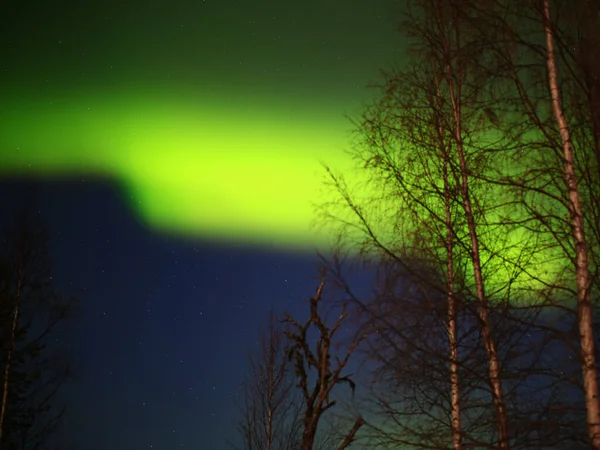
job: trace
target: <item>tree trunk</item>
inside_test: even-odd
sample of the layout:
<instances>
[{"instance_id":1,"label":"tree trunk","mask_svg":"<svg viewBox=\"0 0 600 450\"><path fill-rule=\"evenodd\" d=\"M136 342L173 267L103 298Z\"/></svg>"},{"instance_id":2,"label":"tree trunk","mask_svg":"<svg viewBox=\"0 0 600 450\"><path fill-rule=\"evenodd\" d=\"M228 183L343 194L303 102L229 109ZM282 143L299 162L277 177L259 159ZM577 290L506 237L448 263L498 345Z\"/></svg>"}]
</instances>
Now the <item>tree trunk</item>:
<instances>
[{"instance_id":1,"label":"tree trunk","mask_svg":"<svg viewBox=\"0 0 600 450\"><path fill-rule=\"evenodd\" d=\"M449 294L448 305L448 315L449 317L448 328L450 351L450 372L451 394L451 419L453 448L456 450L461 450L462 446L461 439L461 425L460 414L459 391L458 362L458 348L456 334L456 315L454 294Z\"/></svg>"},{"instance_id":2,"label":"tree trunk","mask_svg":"<svg viewBox=\"0 0 600 450\"><path fill-rule=\"evenodd\" d=\"M275 407L274 403L275 387L274 373L277 369L276 364L276 354L273 340L269 340L268 371L267 403L267 418L266 441L266 450L272 450L273 432L274 411ZM271 328L270 332L271 336L273 332ZM270 326L272 327L272 322L270 322Z\"/></svg>"},{"instance_id":3,"label":"tree trunk","mask_svg":"<svg viewBox=\"0 0 600 450\"><path fill-rule=\"evenodd\" d=\"M586 408L587 412L587 423L590 440L594 449L600 449L600 405L598 399L598 387L592 321L592 306L590 300L590 278L587 245L584 230L584 218L579 193L574 160L574 149L568 124L561 103L557 75L556 60L549 4L549 0L543 0L544 25L546 38L547 54L548 86L551 98L553 113L559 129L564 155L564 177L569 199L569 210L572 226L571 225L576 255L576 264L575 268L577 288L578 312L578 323L581 349L583 382Z\"/></svg>"},{"instance_id":4,"label":"tree trunk","mask_svg":"<svg viewBox=\"0 0 600 450\"><path fill-rule=\"evenodd\" d=\"M510 449L506 409L500 375L500 367L495 343L493 339L489 319L489 315L480 258L479 243L469 192L469 184L462 135L460 88L454 86L452 69L449 63L447 69L447 79L454 116L454 136L457 147L461 179L461 192L463 208L465 213L471 244L471 259L474 275L478 305L478 311L481 327L482 337L489 361L489 381L491 386L493 399L497 414L499 449Z\"/></svg>"},{"instance_id":5,"label":"tree trunk","mask_svg":"<svg viewBox=\"0 0 600 450\"><path fill-rule=\"evenodd\" d=\"M303 433L301 450L312 450L314 443L316 435L316 430L318 422L318 415L316 418L316 411L313 411L313 414L308 417L304 424L304 431Z\"/></svg>"},{"instance_id":6,"label":"tree trunk","mask_svg":"<svg viewBox=\"0 0 600 450\"><path fill-rule=\"evenodd\" d=\"M447 199L446 206L446 217L448 221L447 228L447 274L448 280L447 284L448 294L448 335L450 351L450 379L451 401L451 423L453 447L456 450L461 450L462 446L461 441L461 429L459 391L458 360L458 349L456 329L456 301L454 289L453 250L452 246L453 236L450 224L450 210L449 199ZM445 184L447 184L447 175L445 172ZM448 188L446 185L446 192L448 196ZM445 169L447 163L444 163Z\"/></svg>"},{"instance_id":7,"label":"tree trunk","mask_svg":"<svg viewBox=\"0 0 600 450\"><path fill-rule=\"evenodd\" d=\"M506 410L500 376L500 367L495 343L492 336L489 320L489 314L481 266L478 236L476 231L476 227L471 205L468 188L468 178L466 170L466 163L461 139L458 136L458 151L461 170L463 205L466 217L471 243L471 257L476 287L476 293L478 304L478 313L481 325L482 337L489 361L489 379L492 390L493 399L497 414L499 449L510 449Z\"/></svg>"},{"instance_id":8,"label":"tree trunk","mask_svg":"<svg viewBox=\"0 0 600 450\"><path fill-rule=\"evenodd\" d=\"M449 183L448 167L450 155L447 147L444 142L444 133L442 127L438 126L438 137L444 160L443 165L444 194L446 229L446 251L447 263L446 267L447 285L448 319L448 333L450 356L451 425L453 446L454 450L462 450L461 425L458 364L458 348L456 328L456 303L454 279L454 257L453 253L454 241L454 234L452 228L451 195ZM440 97L439 82L437 84L438 104L441 112Z\"/></svg>"},{"instance_id":9,"label":"tree trunk","mask_svg":"<svg viewBox=\"0 0 600 450\"><path fill-rule=\"evenodd\" d=\"M0 449L2 445L2 441L5 417L8 404L8 393L9 379L15 342L15 336L19 318L22 284L22 272L20 268L17 277L17 292L13 315L12 325L4 371L3 388L2 402L0 412Z\"/></svg>"}]
</instances>

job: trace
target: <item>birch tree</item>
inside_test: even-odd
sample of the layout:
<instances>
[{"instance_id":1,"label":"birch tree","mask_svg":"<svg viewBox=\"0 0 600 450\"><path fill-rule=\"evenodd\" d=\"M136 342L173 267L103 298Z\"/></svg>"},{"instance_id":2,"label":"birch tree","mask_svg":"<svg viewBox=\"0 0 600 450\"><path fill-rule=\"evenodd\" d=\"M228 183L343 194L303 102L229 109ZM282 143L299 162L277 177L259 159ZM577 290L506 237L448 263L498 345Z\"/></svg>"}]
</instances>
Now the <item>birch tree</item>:
<instances>
[{"instance_id":1,"label":"birch tree","mask_svg":"<svg viewBox=\"0 0 600 450\"><path fill-rule=\"evenodd\" d=\"M481 6L465 1L437 2L410 2L419 10L404 28L411 36L418 63L411 68L385 77L380 100L356 123L361 138L352 153L361 169L369 172L368 193L361 189L363 197L346 184L344 178L330 170L331 187L339 194L339 203L326 205L323 218L341 223L342 239L357 241L362 255L377 254L404 265L407 274L419 278L406 256L412 250L438 265L437 273L444 281L448 307L448 337L450 349L457 338L452 332L452 293L460 292L461 303L477 307L477 322L488 361L488 381L496 415L498 447L508 448L519 439L516 432L511 433L499 349L490 312L497 306L551 301L556 305L556 293L570 293L564 261L559 256L568 229L557 227L551 223L563 223L554 206L540 214L540 194L562 206L561 189L544 160L531 160L531 150L537 151L530 133L540 124L547 126L547 121L531 122L525 119L513 129L514 117L523 118L521 103L532 86L539 88L538 78L520 79L516 89L512 85L509 60L521 56L514 48L532 38L528 35L517 40L478 16L491 3L501 11L496 2L484 2ZM460 446L460 427L452 425L453 447ZM536 319L516 318L523 326L538 327ZM458 425L462 407L455 402L453 423ZM451 385L461 386L450 363ZM503 47L503 60L494 56L494 46ZM463 285L457 287L455 273L460 267ZM415 73L428 75L428 81L415 82ZM480 28L486 28L488 40L480 40ZM535 115L538 98L527 106ZM518 155L513 165L501 173L513 156ZM524 411L525 400L513 411ZM523 195L522 185L529 185L529 192ZM540 413L546 407L540 403Z\"/></svg>"},{"instance_id":2,"label":"birch tree","mask_svg":"<svg viewBox=\"0 0 600 450\"><path fill-rule=\"evenodd\" d=\"M542 0L529 2L508 1L472 3L471 27L478 30L481 41L502 63L502 70L494 76L494 84L509 80L514 97L513 117L507 117L505 130L528 129L523 135L527 144L522 150L521 162L510 173L504 172L487 181L512 186L514 194L522 200L516 209L520 211L519 219L528 231L537 235L545 242L545 260L555 262L551 277L536 278L546 286L538 291L548 305L568 311L572 305L579 337L582 389L587 413L588 435L593 448L600 446L600 407L598 401L597 367L593 325L594 293L598 293L598 259L600 255L600 162L598 150L598 64L589 58L597 54L600 48L596 26L598 19L598 2L553 2ZM559 13L553 15L551 3Z\"/></svg>"},{"instance_id":3,"label":"birch tree","mask_svg":"<svg viewBox=\"0 0 600 450\"><path fill-rule=\"evenodd\" d=\"M474 300L478 306L479 322L489 362L489 378L497 416L499 444L501 448L508 448L508 428L497 351L488 316L488 299L482 266L483 262L479 227L485 220L483 213L476 208L472 197L475 190L472 173L484 170L485 160L472 153L468 154L465 146L474 130L468 130L465 105L471 101L469 117L473 117L472 103L485 81L468 69L468 61L479 56L473 42L463 37L458 2L414 1L419 11L419 18L412 17L409 34L419 43L414 50L422 54L423 62L407 72L388 80L384 96L402 91L396 88L403 76L411 77L412 73L423 70L430 75L428 82L413 86L416 98L422 96L429 99L429 104L407 101L407 92L402 105L395 105L386 111L379 107L376 118L366 117L358 127L367 137L363 146L354 154L357 159L364 161L365 168L373 167L383 173L380 179L392 179L398 189L394 191L400 201L396 207L409 214L399 213L390 226L406 227L414 218L421 225L432 219L440 229L435 229L435 240L427 250L421 244L420 251L432 251L440 240L446 254L437 260L446 261L445 288L448 298L448 332L451 359L456 360L456 339L454 313L455 306L453 281L455 238L462 248L463 254L470 262L474 291ZM379 249L390 255L394 246L384 244L364 216L362 205L358 206L349 196L342 194L345 202L358 217L360 224ZM456 364L452 364L450 377L453 381L453 446L460 448L460 412L458 401ZM331 172L334 188L343 192L343 182ZM405 238L400 227L395 235L395 249L403 245L397 241ZM419 227L413 220L411 231ZM400 108L406 108L410 113L403 113ZM420 194L413 193L416 186ZM411 130L422 130L418 134Z\"/></svg>"},{"instance_id":4,"label":"birch tree","mask_svg":"<svg viewBox=\"0 0 600 450\"><path fill-rule=\"evenodd\" d=\"M578 324L581 343L582 373L590 441L595 449L600 449L600 399L598 395L598 377L592 321L591 286L589 265L588 244L585 231L584 214L578 186L578 180L575 169L574 148L569 125L562 106L560 89L558 84L557 63L554 48L554 41L553 24L550 12L549 0L543 0L544 31L546 39L548 82L548 89L552 104L552 111L558 127L564 156L564 177L568 195L568 209L572 224L572 234L576 258L575 263L575 274L577 286Z\"/></svg>"}]
</instances>

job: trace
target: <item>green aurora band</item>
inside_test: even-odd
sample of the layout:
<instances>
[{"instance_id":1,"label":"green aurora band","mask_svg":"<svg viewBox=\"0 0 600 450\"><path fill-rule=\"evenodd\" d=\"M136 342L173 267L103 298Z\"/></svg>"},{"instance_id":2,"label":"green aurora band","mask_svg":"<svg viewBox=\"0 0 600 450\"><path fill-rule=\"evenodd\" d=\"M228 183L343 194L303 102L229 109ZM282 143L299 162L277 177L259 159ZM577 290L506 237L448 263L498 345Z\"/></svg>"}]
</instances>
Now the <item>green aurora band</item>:
<instances>
[{"instance_id":1,"label":"green aurora band","mask_svg":"<svg viewBox=\"0 0 600 450\"><path fill-rule=\"evenodd\" d=\"M66 89L44 94L31 89L4 93L4 104L0 112L0 177L75 178L95 176L114 179L124 187L125 198L144 224L162 232L185 237L208 239L227 245L250 245L296 252L329 251L335 236L333 228L315 228L316 206L334 198L337 194L324 186L325 174L323 163L344 174L358 202L372 192L356 165L346 152L352 126L333 102L320 108L307 100L279 99L257 93L251 96L241 91L198 92L188 88L177 91L153 86L138 86L133 89ZM536 277L551 283L565 270L565 262L556 248L532 253L526 262ZM516 229L495 239L509 258L524 262L519 255L529 239L524 229ZM514 269L491 255L494 264L487 264L488 283L503 285ZM393 246L394 231L385 226L377 231L384 242ZM525 275L518 284L527 291L541 285ZM352 219L342 213L342 219Z\"/></svg>"},{"instance_id":2,"label":"green aurora band","mask_svg":"<svg viewBox=\"0 0 600 450\"><path fill-rule=\"evenodd\" d=\"M272 101L235 92L219 97L215 94L138 86L134 89L65 90L37 96L27 93L3 95L5 102L0 114L0 176L29 176L51 178L98 176L113 178L125 186L127 198L145 223L161 231L218 240L231 243L270 245L284 249L307 250L326 243L331 238L312 227L316 204L322 196L323 162L343 170L351 165L345 152L350 124L336 107L318 107L292 98Z\"/></svg>"}]
</instances>

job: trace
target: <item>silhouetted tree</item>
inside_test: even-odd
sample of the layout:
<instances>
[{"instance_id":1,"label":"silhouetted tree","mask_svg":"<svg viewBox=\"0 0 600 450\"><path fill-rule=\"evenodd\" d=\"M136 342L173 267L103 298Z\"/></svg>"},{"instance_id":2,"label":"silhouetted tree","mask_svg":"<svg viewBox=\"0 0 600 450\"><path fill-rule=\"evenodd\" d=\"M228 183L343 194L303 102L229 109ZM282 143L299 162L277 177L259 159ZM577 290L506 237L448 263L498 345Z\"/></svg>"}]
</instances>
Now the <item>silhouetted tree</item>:
<instances>
[{"instance_id":1,"label":"silhouetted tree","mask_svg":"<svg viewBox=\"0 0 600 450\"><path fill-rule=\"evenodd\" d=\"M554 260L556 269L552 277L541 277L546 287L538 293L553 307L571 311L576 324L579 336L578 349L581 366L581 386L586 409L589 439L594 448L600 448L600 405L598 397L598 378L593 325L593 309L599 292L600 224L600 154L598 150L598 135L599 65L591 59L600 52L598 5L597 1L579 1L571 2L542 0L528 2L506 1L468 2L462 14L478 32L478 38L498 62L493 84L504 87L502 97L493 92L490 100L510 113L504 114L501 131L512 139L519 135L525 144L515 164L487 179L490 183L510 185L516 199L514 215L528 232L544 243L543 253L547 261ZM508 161L515 157L501 151ZM560 336L561 328L555 328L554 335Z\"/></svg>"},{"instance_id":2,"label":"silhouetted tree","mask_svg":"<svg viewBox=\"0 0 600 450\"><path fill-rule=\"evenodd\" d=\"M266 324L259 337L258 347L248 356L249 368L242 389L242 397L239 405L241 416L239 423L239 430L246 450L297 450L301 439L302 419L302 403L300 394L295 385L295 377L292 364L286 356L287 340L284 327L271 310Z\"/></svg>"},{"instance_id":3,"label":"silhouetted tree","mask_svg":"<svg viewBox=\"0 0 600 450\"><path fill-rule=\"evenodd\" d=\"M64 407L58 400L57 394L69 376L68 356L52 344L60 325L70 316L73 304L61 298L53 288L48 250L49 241L42 229L26 211L17 218L4 241L5 247L0 257L0 332L2 347L0 358L2 370L2 401L0 407L0 448L8 450L30 450L43 448L59 427Z\"/></svg>"},{"instance_id":4,"label":"silhouetted tree","mask_svg":"<svg viewBox=\"0 0 600 450\"><path fill-rule=\"evenodd\" d=\"M330 328L318 312L325 283L325 271L314 296L309 300L310 310L309 316L304 323L298 322L287 313L286 322L292 327L286 333L290 342L289 357L294 364L295 372L304 403L303 408L303 426L300 450L313 450L320 422L324 413L337 404L336 400L331 397L333 388L341 383L347 383L354 393L355 384L349 376L342 373L346 367L353 353L364 337L360 336L347 348L343 358L334 358L332 351L332 346L335 334L340 328L347 315L344 311ZM338 445L331 447L340 450L348 448L354 441L358 431L364 423L364 419L359 416ZM316 330L317 336L315 349L311 344L311 339L309 333Z\"/></svg>"},{"instance_id":5,"label":"silhouetted tree","mask_svg":"<svg viewBox=\"0 0 600 450\"><path fill-rule=\"evenodd\" d=\"M541 308L569 311L568 301L577 300L577 328L581 333L584 374L595 373L590 300L598 274L598 182L594 180L593 145L569 156L568 124L560 118L554 93L570 84L564 78L552 88L552 67L548 37L555 38L560 27L546 15L548 3L519 1L419 0L405 3L412 13L402 29L410 36L413 56L406 69L384 74L379 97L356 124L358 139L351 153L368 181L354 192L342 176L327 169L339 201L324 205L322 219L341 224L340 240L367 260L378 260L394 267L386 286L376 300L385 313L369 304L366 312L376 316L378 350L389 370L400 368L399 386L408 387L417 409L400 411L394 404L393 414L404 412L397 429L407 431L407 416L419 414L430 422L413 427L410 445L446 448L447 442L436 431L452 436L452 446L543 448L569 446L566 429L581 431L579 411L571 386L580 382L561 369L572 367L565 350L575 347L563 330L539 315ZM579 112L584 132L577 128L581 142L594 143L589 113ZM398 277L413 291L399 293ZM481 373L483 351L487 360L488 374ZM419 388L417 370L429 374L422 380ZM444 341L450 350L445 356L439 351ZM399 311L396 325L389 313ZM446 409L450 417L432 414ZM584 188L576 186L577 180L584 180ZM579 436L569 442L580 446ZM493 404L495 418L488 415ZM497 431L488 430L495 421Z\"/></svg>"}]
</instances>

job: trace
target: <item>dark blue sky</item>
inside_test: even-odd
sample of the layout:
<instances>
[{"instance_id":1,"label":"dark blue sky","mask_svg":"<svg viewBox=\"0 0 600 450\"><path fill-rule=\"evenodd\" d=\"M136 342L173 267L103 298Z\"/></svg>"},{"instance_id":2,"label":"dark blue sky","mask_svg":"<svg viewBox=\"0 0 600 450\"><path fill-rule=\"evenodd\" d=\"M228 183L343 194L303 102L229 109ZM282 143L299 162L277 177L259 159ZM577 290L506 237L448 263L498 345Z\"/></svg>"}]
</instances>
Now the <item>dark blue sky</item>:
<instances>
[{"instance_id":1,"label":"dark blue sky","mask_svg":"<svg viewBox=\"0 0 600 450\"><path fill-rule=\"evenodd\" d=\"M213 449L228 448L226 439L234 439L235 396L246 367L247 353L252 347L271 306L280 312L288 311L303 318L306 313L305 300L314 293L317 283L317 257L263 252L258 249L220 248L207 241L185 242L181 239L164 237L140 224L127 209L117 188L106 182L46 182L40 183L5 181L0 186L0 198L8 199L6 212L19 210L22 195L36 191L39 211L52 237L54 279L59 292L77 297L79 310L68 329L64 344L73 350L74 378L64 390L68 408L63 436L78 449L172 449L176 448Z\"/></svg>"}]
</instances>

